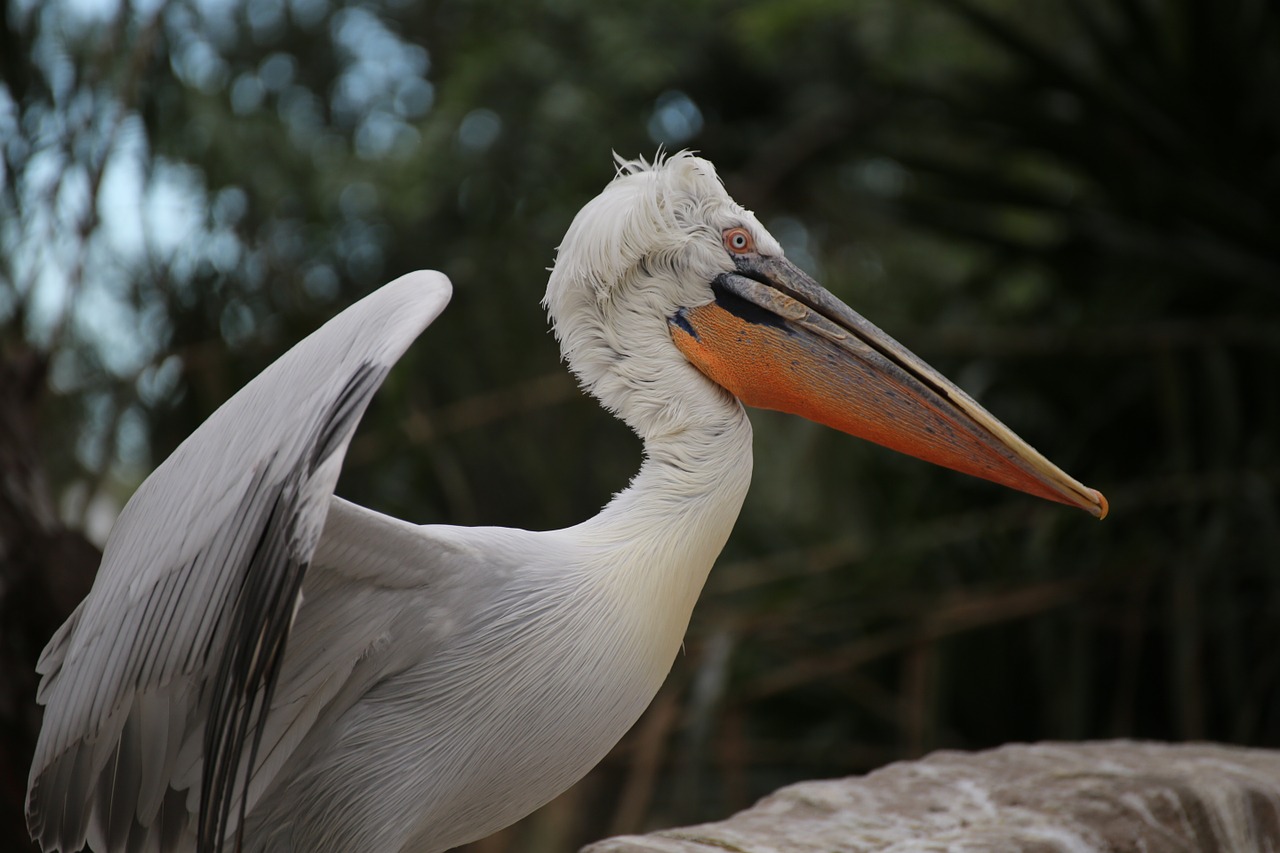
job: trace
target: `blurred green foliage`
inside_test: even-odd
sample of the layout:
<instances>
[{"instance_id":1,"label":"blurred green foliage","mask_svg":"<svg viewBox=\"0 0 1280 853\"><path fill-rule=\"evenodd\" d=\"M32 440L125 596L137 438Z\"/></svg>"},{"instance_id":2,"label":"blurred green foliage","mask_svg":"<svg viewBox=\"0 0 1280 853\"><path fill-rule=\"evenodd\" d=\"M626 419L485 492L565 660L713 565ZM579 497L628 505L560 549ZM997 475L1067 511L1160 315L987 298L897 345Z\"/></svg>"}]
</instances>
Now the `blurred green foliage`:
<instances>
[{"instance_id":1,"label":"blurred green foliage","mask_svg":"<svg viewBox=\"0 0 1280 853\"><path fill-rule=\"evenodd\" d=\"M574 213L612 177L610 155L694 147L717 164L729 187L827 287L960 383L1058 464L1112 498L1106 523L874 449L802 421L758 412L756 478L740 523L695 615L686 652L650 713L599 770L547 810L477 849L564 850L600 834L717 817L790 780L861 772L940 747L979 748L1015 740L1139 737L1280 746L1280 54L1280 8L1266 0L715 0L352 2L313 0L91 4L8 1L0 25L0 309L5 341L33 342L53 359L44 421L46 465L67 519L92 528L209 412L286 348L358 296L411 268L441 268L455 281L455 301L387 382L352 447L339 493L410 520L559 528L593 514L637 469L639 442L572 387L538 305L554 249Z\"/></svg>"}]
</instances>

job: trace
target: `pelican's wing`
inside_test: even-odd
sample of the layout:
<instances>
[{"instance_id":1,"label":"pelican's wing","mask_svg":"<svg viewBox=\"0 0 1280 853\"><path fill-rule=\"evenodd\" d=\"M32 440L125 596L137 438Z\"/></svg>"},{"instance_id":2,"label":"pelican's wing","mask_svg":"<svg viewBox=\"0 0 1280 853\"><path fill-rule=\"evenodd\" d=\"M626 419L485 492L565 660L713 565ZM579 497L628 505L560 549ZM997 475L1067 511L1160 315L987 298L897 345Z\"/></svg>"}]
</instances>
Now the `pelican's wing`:
<instances>
[{"instance_id":1,"label":"pelican's wing","mask_svg":"<svg viewBox=\"0 0 1280 853\"><path fill-rule=\"evenodd\" d=\"M353 305L285 354L215 412L137 489L112 530L92 592L49 642L37 667L43 676L38 698L47 708L29 779L27 822L44 849L79 850L87 837L108 849L168 849L188 818L171 807L188 796L171 788L181 747L203 728L203 770L200 821L202 847L218 848L248 770L242 757L254 751L299 599L299 589L319 538L348 443L369 400L401 353L443 309L452 290L441 273L418 272L400 278Z\"/></svg>"}]
</instances>

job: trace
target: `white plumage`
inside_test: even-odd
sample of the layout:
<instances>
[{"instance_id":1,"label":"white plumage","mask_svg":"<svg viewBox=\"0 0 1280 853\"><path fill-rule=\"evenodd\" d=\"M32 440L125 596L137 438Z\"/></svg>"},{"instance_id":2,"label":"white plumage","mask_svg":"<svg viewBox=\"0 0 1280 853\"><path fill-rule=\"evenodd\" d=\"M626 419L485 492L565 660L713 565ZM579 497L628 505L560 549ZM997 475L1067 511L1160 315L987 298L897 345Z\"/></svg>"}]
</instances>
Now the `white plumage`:
<instances>
[{"instance_id":1,"label":"white plumage","mask_svg":"<svg viewBox=\"0 0 1280 853\"><path fill-rule=\"evenodd\" d=\"M712 358L722 320L740 331L730 346L800 343L833 365L888 358L798 277L771 236L726 194L708 162L684 154L656 164L622 163L617 179L576 217L560 249L545 300L566 360L583 385L643 438L646 458L635 480L593 519L559 532L413 525L350 504L332 495L346 446L365 406L391 365L449 301L450 283L439 273L408 274L352 306L291 350L212 415L137 491L112 532L93 591L47 646L40 663L45 720L31 773L28 808L32 833L47 850L162 851L213 850L240 834L246 851L443 851L504 827L556 796L596 764L642 713L673 663L699 591L737 516L751 476L751 431L736 378ZM1101 498L1000 435L973 433L1000 449L987 467L1009 466L1051 498L1096 508ZM874 365L937 410L952 404L951 391L911 365ZM792 393L810 378L795 374L763 380ZM772 282L780 289L749 305L751 289ZM951 465L943 450L918 454ZM789 408L826 422L823 412Z\"/></svg>"}]
</instances>

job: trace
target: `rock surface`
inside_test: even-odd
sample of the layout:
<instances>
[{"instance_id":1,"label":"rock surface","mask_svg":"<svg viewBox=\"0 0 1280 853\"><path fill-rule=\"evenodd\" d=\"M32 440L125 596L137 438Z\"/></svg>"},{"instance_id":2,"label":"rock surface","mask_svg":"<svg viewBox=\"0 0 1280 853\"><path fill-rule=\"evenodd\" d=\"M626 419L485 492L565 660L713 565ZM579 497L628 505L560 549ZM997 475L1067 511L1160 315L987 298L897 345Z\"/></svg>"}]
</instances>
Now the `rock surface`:
<instances>
[{"instance_id":1,"label":"rock surface","mask_svg":"<svg viewBox=\"0 0 1280 853\"><path fill-rule=\"evenodd\" d=\"M1260 853L1280 851L1280 752L1205 744L1173 745L1117 741L1076 744L1012 745L981 753L939 752L917 761L895 763L862 777L801 783L778 790L751 808L721 822L610 839L586 847L582 853L862 853L872 851L948 851L952 853L987 851L1158 853L1165 851L1233 851Z\"/></svg>"}]
</instances>

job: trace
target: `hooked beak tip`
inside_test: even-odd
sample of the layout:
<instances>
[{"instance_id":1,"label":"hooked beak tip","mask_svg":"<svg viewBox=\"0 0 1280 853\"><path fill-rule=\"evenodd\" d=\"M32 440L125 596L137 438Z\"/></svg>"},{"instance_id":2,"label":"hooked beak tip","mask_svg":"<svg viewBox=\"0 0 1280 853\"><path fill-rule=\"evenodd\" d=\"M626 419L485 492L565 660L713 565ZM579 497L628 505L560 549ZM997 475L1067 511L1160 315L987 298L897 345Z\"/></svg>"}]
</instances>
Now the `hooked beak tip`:
<instances>
[{"instance_id":1,"label":"hooked beak tip","mask_svg":"<svg viewBox=\"0 0 1280 853\"><path fill-rule=\"evenodd\" d=\"M1105 496L1099 491L1095 489L1088 489L1094 500L1094 506L1088 509L1098 520L1102 520L1106 518L1109 512L1109 504Z\"/></svg>"}]
</instances>

